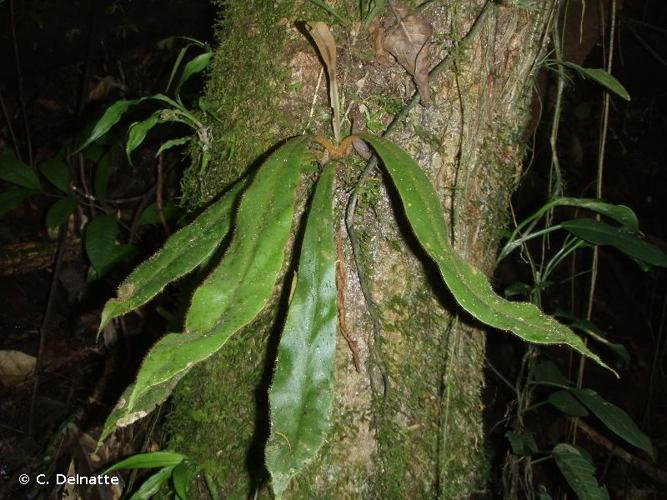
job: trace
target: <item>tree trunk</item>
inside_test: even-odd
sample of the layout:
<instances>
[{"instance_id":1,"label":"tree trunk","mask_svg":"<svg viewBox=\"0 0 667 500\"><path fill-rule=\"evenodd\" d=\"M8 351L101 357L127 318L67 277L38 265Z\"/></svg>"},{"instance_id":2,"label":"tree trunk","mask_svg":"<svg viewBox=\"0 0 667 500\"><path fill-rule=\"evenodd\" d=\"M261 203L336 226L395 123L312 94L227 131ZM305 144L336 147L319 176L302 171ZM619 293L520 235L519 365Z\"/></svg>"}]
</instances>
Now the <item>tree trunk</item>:
<instances>
[{"instance_id":1,"label":"tree trunk","mask_svg":"<svg viewBox=\"0 0 667 500\"><path fill-rule=\"evenodd\" d=\"M466 498L485 489L487 461L483 431L481 391L484 381L484 335L478 324L456 306L446 289L437 284L435 268L417 245L391 190L386 191L378 169L360 186L355 228L359 243L357 267L342 217L348 197L365 165L359 158L346 160L338 176L337 212L340 216L346 283L344 293L345 324L360 356L361 371L355 371L351 346L340 336L337 349L333 429L317 459L292 482L289 498ZM434 26L428 57L429 69L448 56L451 64L431 82L432 99L429 107L415 106L389 137L412 155L432 180L440 194L455 248L484 272L491 273L498 241L507 220L508 199L518 179L525 148L523 143L537 62L542 53L553 2L535 2L531 8L489 3L486 14L466 49L459 44L487 2L480 0L443 0L428 2L419 13ZM185 199L192 205L203 204L260 161L265 152L282 139L308 131L331 136L326 76L316 52L297 21L317 19L329 21L338 46L338 78L347 118L353 119L355 127L380 133L416 91L412 77L395 62L384 66L375 58L369 33L356 22L344 27L309 1L219 0L218 48L205 95L223 122L210 123L215 155L205 172L192 168L183 183ZM194 369L177 387L166 424L171 446L207 467L229 499L268 495L268 477L263 465L263 447L268 434L267 394L292 270L285 265L286 287L278 287L273 301L257 321L228 342L214 358ZM354 22L359 17L357 0L327 1ZM300 207L309 194L305 185L300 194ZM287 260L295 259L290 246Z\"/></svg>"}]
</instances>

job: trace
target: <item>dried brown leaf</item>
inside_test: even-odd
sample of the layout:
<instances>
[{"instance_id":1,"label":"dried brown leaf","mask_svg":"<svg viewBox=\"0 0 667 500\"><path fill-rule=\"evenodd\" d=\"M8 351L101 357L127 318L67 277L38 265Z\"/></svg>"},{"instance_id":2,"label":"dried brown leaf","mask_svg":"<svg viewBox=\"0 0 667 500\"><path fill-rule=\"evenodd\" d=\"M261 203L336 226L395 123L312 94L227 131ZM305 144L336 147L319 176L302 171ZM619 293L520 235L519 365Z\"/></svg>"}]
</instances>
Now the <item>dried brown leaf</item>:
<instances>
[{"instance_id":1,"label":"dried brown leaf","mask_svg":"<svg viewBox=\"0 0 667 500\"><path fill-rule=\"evenodd\" d=\"M392 54L398 63L413 76L416 85L423 105L427 105L430 101L430 88L428 82L428 50L433 29L431 24L422 16L416 13L410 14L407 8L395 2L392 7L393 16L389 17L385 23L384 39L381 44L385 50Z\"/></svg>"},{"instance_id":2,"label":"dried brown leaf","mask_svg":"<svg viewBox=\"0 0 667 500\"><path fill-rule=\"evenodd\" d=\"M335 138L337 142L341 140L340 133L340 102L336 74L336 43L327 24L322 22L308 22L307 26L326 67L329 81L329 91L330 103L333 110L333 125Z\"/></svg>"},{"instance_id":3,"label":"dried brown leaf","mask_svg":"<svg viewBox=\"0 0 667 500\"><path fill-rule=\"evenodd\" d=\"M36 358L32 356L19 351L10 350L0 351L0 385L9 388L19 384L32 375L36 364Z\"/></svg>"},{"instance_id":4,"label":"dried brown leaf","mask_svg":"<svg viewBox=\"0 0 667 500\"><path fill-rule=\"evenodd\" d=\"M334 79L336 72L336 46L335 41L327 24L323 22L309 22L308 25L310 33L325 64L328 75L330 79Z\"/></svg>"}]
</instances>

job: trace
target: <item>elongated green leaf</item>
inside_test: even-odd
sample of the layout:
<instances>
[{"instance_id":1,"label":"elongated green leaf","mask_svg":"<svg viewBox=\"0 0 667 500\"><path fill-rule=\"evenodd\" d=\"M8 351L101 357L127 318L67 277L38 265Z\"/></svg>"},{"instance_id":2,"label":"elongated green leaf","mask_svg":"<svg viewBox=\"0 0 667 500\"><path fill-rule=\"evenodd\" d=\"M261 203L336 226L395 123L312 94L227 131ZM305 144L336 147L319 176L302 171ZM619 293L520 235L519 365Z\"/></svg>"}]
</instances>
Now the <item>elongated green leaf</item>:
<instances>
[{"instance_id":1,"label":"elongated green leaf","mask_svg":"<svg viewBox=\"0 0 667 500\"><path fill-rule=\"evenodd\" d=\"M576 237L595 245L607 245L612 246L629 256L653 266L663 267L667 267L667 255L658 248L642 240L638 236L596 220L584 218L567 221L559 224Z\"/></svg>"},{"instance_id":2,"label":"elongated green leaf","mask_svg":"<svg viewBox=\"0 0 667 500\"><path fill-rule=\"evenodd\" d=\"M89 135L83 143L74 153L79 153L88 146L102 137L115 125L120 121L129 108L142 102L151 100L165 103L174 108L184 110L181 105L172 99L162 94L157 94L132 100L121 100L116 102L109 107L102 116L95 124Z\"/></svg>"},{"instance_id":3,"label":"elongated green leaf","mask_svg":"<svg viewBox=\"0 0 667 500\"><path fill-rule=\"evenodd\" d=\"M597 326L588 320L576 320L571 326L572 328L583 332L590 336L590 337L606 346L616 354L623 362L628 363L630 362L630 354L626 348L621 344L612 342L608 340Z\"/></svg>"},{"instance_id":4,"label":"elongated green leaf","mask_svg":"<svg viewBox=\"0 0 667 500\"><path fill-rule=\"evenodd\" d=\"M184 455L170 451L157 451L147 453L137 454L120 461L104 471L101 475L105 475L118 470L125 469L142 469L162 467L175 466L179 464L186 458Z\"/></svg>"},{"instance_id":5,"label":"elongated green leaf","mask_svg":"<svg viewBox=\"0 0 667 500\"><path fill-rule=\"evenodd\" d=\"M556 61L561 65L575 70L578 74L584 78L592 80L602 86L607 90L628 101L632 99L624 87L617 79L602 68L585 68L574 63L565 61Z\"/></svg>"},{"instance_id":6,"label":"elongated green leaf","mask_svg":"<svg viewBox=\"0 0 667 500\"><path fill-rule=\"evenodd\" d=\"M63 160L55 159L43 161L39 166L39 169L49 182L65 194L69 191L70 177L70 173L69 166Z\"/></svg>"},{"instance_id":7,"label":"elongated green leaf","mask_svg":"<svg viewBox=\"0 0 667 500\"><path fill-rule=\"evenodd\" d=\"M94 268L99 272L108 265L112 257L118 230L117 220L113 217L108 215L98 215L91 220L86 227L85 236L85 248L89 259Z\"/></svg>"},{"instance_id":8,"label":"elongated green leaf","mask_svg":"<svg viewBox=\"0 0 667 500\"><path fill-rule=\"evenodd\" d=\"M364 16L364 26L367 27L381 12L384 8L388 0L371 0L367 2L367 10Z\"/></svg>"},{"instance_id":9,"label":"elongated green leaf","mask_svg":"<svg viewBox=\"0 0 667 500\"><path fill-rule=\"evenodd\" d=\"M184 46L179 52L174 64L167 83L166 90L167 91L169 90L176 74L188 49L194 44L190 43Z\"/></svg>"},{"instance_id":10,"label":"elongated green leaf","mask_svg":"<svg viewBox=\"0 0 667 500\"><path fill-rule=\"evenodd\" d=\"M163 484L166 483L172 474L174 467L170 466L171 467L164 467L144 481L140 488L130 497L130 500L148 500L158 493Z\"/></svg>"},{"instance_id":11,"label":"elongated green leaf","mask_svg":"<svg viewBox=\"0 0 667 500\"><path fill-rule=\"evenodd\" d=\"M534 304L508 301L495 294L485 275L470 265L454 252L449 242L443 212L437 195L432 185L416 163L400 148L387 140L364 134L363 138L374 148L382 160L398 191L408 220L419 242L437 265L446 284L460 306L478 320L497 329L509 331L527 341L542 344L565 344L611 370L600 358L589 350L581 339L568 328L541 312Z\"/></svg>"},{"instance_id":12,"label":"elongated green leaf","mask_svg":"<svg viewBox=\"0 0 667 500\"><path fill-rule=\"evenodd\" d=\"M626 206L613 204L596 199L565 197L558 197L551 200L547 205L547 210L553 207L562 206L567 206L586 209L603 215L621 224L631 230L635 232L639 230L639 221L634 211L630 208Z\"/></svg>"},{"instance_id":13,"label":"elongated green leaf","mask_svg":"<svg viewBox=\"0 0 667 500\"><path fill-rule=\"evenodd\" d=\"M160 218L157 203L152 203L143 211L137 223L139 226L144 225L161 223ZM164 216L167 221L174 219L181 212L178 206L174 201L169 201L164 204L163 209Z\"/></svg>"},{"instance_id":14,"label":"elongated green leaf","mask_svg":"<svg viewBox=\"0 0 667 500\"><path fill-rule=\"evenodd\" d=\"M56 228L66 221L76 208L77 204L76 199L70 196L70 197L63 198L57 201L49 207L46 216L46 226L50 229Z\"/></svg>"},{"instance_id":15,"label":"elongated green leaf","mask_svg":"<svg viewBox=\"0 0 667 500\"><path fill-rule=\"evenodd\" d=\"M25 188L39 190L40 184L38 177L32 168L18 159L11 152L5 152L0 155L0 179Z\"/></svg>"},{"instance_id":16,"label":"elongated green leaf","mask_svg":"<svg viewBox=\"0 0 667 500\"><path fill-rule=\"evenodd\" d=\"M506 298L510 298L518 296L528 297L532 291L532 287L525 283L521 282L517 282L511 284L504 289L503 293Z\"/></svg>"},{"instance_id":17,"label":"elongated green leaf","mask_svg":"<svg viewBox=\"0 0 667 500\"><path fill-rule=\"evenodd\" d=\"M334 243L334 228L332 208L335 170L332 163L324 168L318 182L308 217L302 244L298 268L298 278L279 345L274 377L269 393L271 421L271 431L266 450L266 467L271 472L273 492L280 497L292 478L315 457L325 439L330 427L333 381L333 370L337 333L337 298L335 274L336 253Z\"/></svg>"},{"instance_id":18,"label":"elongated green leaf","mask_svg":"<svg viewBox=\"0 0 667 500\"><path fill-rule=\"evenodd\" d=\"M95 196L102 199L106 198L109 181L111 174L111 164L112 156L111 151L108 151L100 157L95 168L93 187Z\"/></svg>"},{"instance_id":19,"label":"elongated green leaf","mask_svg":"<svg viewBox=\"0 0 667 500\"><path fill-rule=\"evenodd\" d=\"M301 159L306 146L306 137L299 137L289 141L274 152L258 171L240 204L235 235L226 254L218 266L195 292L186 319L186 332L182 334L168 334L153 347L144 360L135 384L127 389L106 423L101 440L117 426L125 426L145 416L168 397L179 380L196 364L209 357L223 346L230 336L252 321L263 308L271 296L284 259L284 250L289 238L294 209L296 190L301 171Z\"/></svg>"},{"instance_id":20,"label":"elongated green leaf","mask_svg":"<svg viewBox=\"0 0 667 500\"><path fill-rule=\"evenodd\" d=\"M655 457L653 447L650 440L638 427L632 419L625 411L602 398L598 393L591 389L574 390L573 388L572 393L613 432L630 444L647 452L651 457Z\"/></svg>"},{"instance_id":21,"label":"elongated green leaf","mask_svg":"<svg viewBox=\"0 0 667 500\"><path fill-rule=\"evenodd\" d=\"M179 96L181 87L194 75L203 71L209 63L213 54L212 52L207 52L200 54L192 59L185 65L180 79L175 92L177 96Z\"/></svg>"},{"instance_id":22,"label":"elongated green leaf","mask_svg":"<svg viewBox=\"0 0 667 500\"><path fill-rule=\"evenodd\" d=\"M130 126L126 146L126 155L131 166L132 164L131 153L143 143L149 131L159 123L162 110L155 112L146 119L139 122L135 122Z\"/></svg>"},{"instance_id":23,"label":"elongated green leaf","mask_svg":"<svg viewBox=\"0 0 667 500\"><path fill-rule=\"evenodd\" d=\"M623 344L614 343L608 340L605 335L595 324L588 320L579 319L574 315L566 311L559 309L553 315L558 318L567 320L568 324L571 328L582 332L604 345L612 351L626 364L630 362L630 354Z\"/></svg>"},{"instance_id":24,"label":"elongated green leaf","mask_svg":"<svg viewBox=\"0 0 667 500\"><path fill-rule=\"evenodd\" d=\"M116 102L110 106L96 123L93 128L88 137L78 149L74 153L78 153L107 133L112 127L118 123L130 107L142 101L143 99L121 100Z\"/></svg>"},{"instance_id":25,"label":"elongated green leaf","mask_svg":"<svg viewBox=\"0 0 667 500\"><path fill-rule=\"evenodd\" d=\"M188 500L188 489L189 485L193 480L196 473L196 468L187 461L183 461L174 468L172 475L172 480L175 492L179 500Z\"/></svg>"},{"instance_id":26,"label":"elongated green leaf","mask_svg":"<svg viewBox=\"0 0 667 500\"><path fill-rule=\"evenodd\" d=\"M159 156L163 152L175 147L183 145L188 143L192 138L190 135L185 137L177 138L165 141L166 142L162 143L155 156Z\"/></svg>"},{"instance_id":27,"label":"elongated green leaf","mask_svg":"<svg viewBox=\"0 0 667 500\"><path fill-rule=\"evenodd\" d=\"M143 305L163 290L166 285L190 272L208 258L221 243L231 226L233 206L245 186L245 182L239 182L191 223L173 234L166 242L161 250L137 267L120 285L117 298L108 301L104 308L100 325L100 331L115 317L122 315Z\"/></svg>"},{"instance_id":28,"label":"elongated green leaf","mask_svg":"<svg viewBox=\"0 0 667 500\"><path fill-rule=\"evenodd\" d=\"M571 395L571 393L565 390L562 390L551 393L548 398L548 402L566 415L577 417L584 417L588 416L588 412L584 406Z\"/></svg>"},{"instance_id":29,"label":"elongated green leaf","mask_svg":"<svg viewBox=\"0 0 667 500\"><path fill-rule=\"evenodd\" d=\"M499 262L514 250L520 247L525 240L530 237L530 233L520 238L519 236L526 227L534 223L554 208L565 206L581 208L598 213L618 222L631 232L639 232L639 223L636 215L633 210L628 207L609 203L596 199L564 197L556 197L547 202L534 213L519 224L508 239L507 243L500 253L497 262Z\"/></svg>"},{"instance_id":30,"label":"elongated green leaf","mask_svg":"<svg viewBox=\"0 0 667 500\"><path fill-rule=\"evenodd\" d=\"M39 191L17 188L6 191L0 193L0 217L12 210L26 200L38 193Z\"/></svg>"},{"instance_id":31,"label":"elongated green leaf","mask_svg":"<svg viewBox=\"0 0 667 500\"><path fill-rule=\"evenodd\" d=\"M558 467L565 478L580 500L609 500L609 496L605 487L598 484L595 475L595 468L589 461L585 459L577 449L569 444L559 443L554 448L552 452Z\"/></svg>"},{"instance_id":32,"label":"elongated green leaf","mask_svg":"<svg viewBox=\"0 0 667 500\"><path fill-rule=\"evenodd\" d=\"M325 0L308 0L313 4L322 9L326 12L332 16L344 25L348 25L348 21L342 16L331 6L327 4Z\"/></svg>"}]
</instances>

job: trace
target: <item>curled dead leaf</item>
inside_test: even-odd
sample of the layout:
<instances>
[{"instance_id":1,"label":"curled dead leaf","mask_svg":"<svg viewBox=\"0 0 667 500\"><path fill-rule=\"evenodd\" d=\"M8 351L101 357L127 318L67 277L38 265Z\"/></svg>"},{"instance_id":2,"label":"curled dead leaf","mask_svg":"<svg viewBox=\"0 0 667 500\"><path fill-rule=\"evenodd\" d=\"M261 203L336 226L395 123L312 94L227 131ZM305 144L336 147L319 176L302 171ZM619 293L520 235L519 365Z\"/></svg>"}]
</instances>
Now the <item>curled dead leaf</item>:
<instances>
[{"instance_id":1,"label":"curled dead leaf","mask_svg":"<svg viewBox=\"0 0 667 500\"><path fill-rule=\"evenodd\" d=\"M7 388L13 387L19 384L31 376L36 366L36 358L32 356L19 351L9 350L0 351L0 386Z\"/></svg>"},{"instance_id":2,"label":"curled dead leaf","mask_svg":"<svg viewBox=\"0 0 667 500\"><path fill-rule=\"evenodd\" d=\"M336 142L340 141L341 137L340 130L340 101L337 82L336 71L336 43L327 24L322 22L309 22L307 24L311 36L315 43L326 68L329 82L329 92L330 102L333 113L332 125Z\"/></svg>"},{"instance_id":3,"label":"curled dead leaf","mask_svg":"<svg viewBox=\"0 0 667 500\"><path fill-rule=\"evenodd\" d=\"M384 51L389 52L396 60L413 78L419 92L422 105L426 106L430 101L430 88L428 82L428 51L433 28L426 18L417 13L410 13L407 7L397 3L391 5L391 13L384 21L382 27L376 26L373 32L373 42L377 55L381 58Z\"/></svg>"}]
</instances>

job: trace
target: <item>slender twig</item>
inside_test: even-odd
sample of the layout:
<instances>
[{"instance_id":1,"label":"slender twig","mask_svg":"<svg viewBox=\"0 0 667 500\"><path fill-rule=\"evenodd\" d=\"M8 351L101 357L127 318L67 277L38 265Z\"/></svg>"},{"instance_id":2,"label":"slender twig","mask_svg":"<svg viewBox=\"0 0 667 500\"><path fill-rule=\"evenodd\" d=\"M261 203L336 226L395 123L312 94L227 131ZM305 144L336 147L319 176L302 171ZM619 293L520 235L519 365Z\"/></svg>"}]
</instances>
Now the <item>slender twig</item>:
<instances>
[{"instance_id":1,"label":"slender twig","mask_svg":"<svg viewBox=\"0 0 667 500\"><path fill-rule=\"evenodd\" d=\"M610 107L610 93L604 90L603 99L603 109L602 114L597 166L596 181L596 197L601 200L602 197L605 153ZM593 252L586 318L589 321L592 316L597 280L599 260L599 246L593 246ZM612 0L610 5L611 11L610 15L609 40L609 45L607 52L606 71L611 75L613 63L617 5L616 0ZM582 355L580 359L577 380L577 387L580 388L583 383L584 372L586 363L585 357ZM580 423L579 419L574 419L572 430L573 443L576 438L577 428ZM596 219L600 221L600 214L596 214ZM587 344L587 338L583 340Z\"/></svg>"},{"instance_id":2,"label":"slender twig","mask_svg":"<svg viewBox=\"0 0 667 500\"><path fill-rule=\"evenodd\" d=\"M1 89L0 90L0 106L2 110L12 141L16 157L20 160L22 159L17 138L14 131L11 118L6 107L2 94Z\"/></svg>"},{"instance_id":3,"label":"slender twig","mask_svg":"<svg viewBox=\"0 0 667 500\"><path fill-rule=\"evenodd\" d=\"M30 128L25 103L23 81L23 76L21 68L20 57L15 26L14 0L10 0L9 4L10 20L13 47L17 77L17 84L18 98L21 110L25 132L28 158L28 164L33 167L33 155Z\"/></svg>"},{"instance_id":4,"label":"slender twig","mask_svg":"<svg viewBox=\"0 0 667 500\"><path fill-rule=\"evenodd\" d=\"M627 463L627 464L640 470L656 482L663 484L667 484L667 471L662 470L649 462L633 455L622 448L616 445L604 436L599 433L583 421L579 421L578 426L582 433L586 435L590 440L603 447L613 455Z\"/></svg>"},{"instance_id":5,"label":"slender twig","mask_svg":"<svg viewBox=\"0 0 667 500\"><path fill-rule=\"evenodd\" d=\"M33 376L33 386L29 413L27 434L29 438L33 436L34 426L34 421L36 402L39 386L40 373L44 363L44 359L47 333L53 312L55 303L56 291L65 249L66 247L65 242L67 234L68 220L60 225L58 236L58 240L56 253L54 261L54 266L48 293L46 308L43 316L39 332L39 342L36 363Z\"/></svg>"},{"instance_id":6,"label":"slender twig","mask_svg":"<svg viewBox=\"0 0 667 500\"><path fill-rule=\"evenodd\" d=\"M85 171L85 161L83 153L78 153L78 160L80 180L86 199L95 200L91 193L88 186ZM90 205L91 213L94 216L96 212L94 203Z\"/></svg>"}]
</instances>

